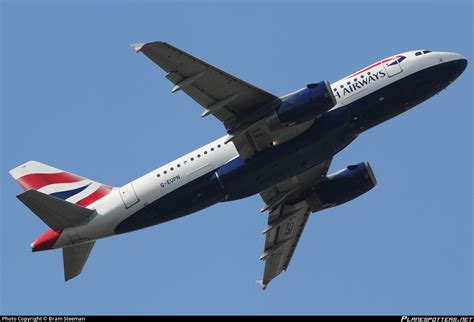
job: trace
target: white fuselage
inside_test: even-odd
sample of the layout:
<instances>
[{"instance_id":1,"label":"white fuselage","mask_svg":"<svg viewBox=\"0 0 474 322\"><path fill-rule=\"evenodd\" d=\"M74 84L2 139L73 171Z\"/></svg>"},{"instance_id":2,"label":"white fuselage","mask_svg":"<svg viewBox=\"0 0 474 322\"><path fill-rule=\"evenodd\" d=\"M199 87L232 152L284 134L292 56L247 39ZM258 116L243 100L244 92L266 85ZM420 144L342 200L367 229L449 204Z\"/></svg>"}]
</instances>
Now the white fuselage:
<instances>
[{"instance_id":1,"label":"white fuselage","mask_svg":"<svg viewBox=\"0 0 474 322\"><path fill-rule=\"evenodd\" d=\"M150 172L120 188L115 188L106 196L87 207L96 210L96 215L86 224L65 229L53 248L59 248L114 235L114 228L128 217L155 201L207 173L224 165L239 155L233 143L224 143L227 135L218 139ZM332 83L331 87L338 103L333 109L348 105L403 78L420 71L445 62L464 58L459 54L440 52L432 52L425 54L415 55L416 51L410 51L378 62L349 76ZM401 61L390 66L398 57L404 57ZM383 95L378 99L383 100Z\"/></svg>"}]
</instances>

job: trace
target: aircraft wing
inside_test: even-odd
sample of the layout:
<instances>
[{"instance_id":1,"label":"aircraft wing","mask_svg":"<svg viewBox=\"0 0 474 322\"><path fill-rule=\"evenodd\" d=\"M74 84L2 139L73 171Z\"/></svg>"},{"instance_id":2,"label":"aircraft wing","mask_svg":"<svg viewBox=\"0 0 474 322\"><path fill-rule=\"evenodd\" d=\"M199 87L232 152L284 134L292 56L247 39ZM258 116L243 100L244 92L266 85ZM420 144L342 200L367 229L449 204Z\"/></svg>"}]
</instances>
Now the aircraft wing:
<instances>
[{"instance_id":1,"label":"aircraft wing","mask_svg":"<svg viewBox=\"0 0 474 322\"><path fill-rule=\"evenodd\" d=\"M243 159L248 159L258 152L272 146L273 142L286 140L300 134L311 125L312 121L304 124L272 131L262 119L282 101L278 97L221 70L165 42L152 42L148 43L132 45L137 53L141 52L168 73L165 77L174 84L171 92L183 91L204 108L202 116L213 115L223 123L229 135L228 140L232 140Z\"/></svg>"},{"instance_id":2,"label":"aircraft wing","mask_svg":"<svg viewBox=\"0 0 474 322\"><path fill-rule=\"evenodd\" d=\"M325 177L330 166L331 160L328 160L319 165L304 172L297 176L288 179L260 193L260 194L266 205L261 211L269 210L268 224L263 232L266 236L264 251L260 259L265 261L264 275L263 280L259 281L264 290L269 282L284 270L286 271L296 248L310 214L310 209L306 200L301 200L300 195L317 182Z\"/></svg>"}]
</instances>

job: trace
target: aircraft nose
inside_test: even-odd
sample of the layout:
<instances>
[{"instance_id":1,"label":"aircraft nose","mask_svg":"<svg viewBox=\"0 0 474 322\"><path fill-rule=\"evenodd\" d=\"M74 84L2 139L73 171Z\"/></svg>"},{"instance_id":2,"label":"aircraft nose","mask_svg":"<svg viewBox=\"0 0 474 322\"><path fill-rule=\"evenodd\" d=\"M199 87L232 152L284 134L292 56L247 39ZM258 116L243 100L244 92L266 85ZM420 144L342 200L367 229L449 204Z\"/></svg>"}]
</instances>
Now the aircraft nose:
<instances>
[{"instance_id":1,"label":"aircraft nose","mask_svg":"<svg viewBox=\"0 0 474 322\"><path fill-rule=\"evenodd\" d=\"M463 71L467 65L468 60L467 59L464 55L456 53L446 52L448 53L443 53L442 61L447 62L455 62L455 63L459 68L463 67L462 70Z\"/></svg>"},{"instance_id":2,"label":"aircraft nose","mask_svg":"<svg viewBox=\"0 0 474 322\"><path fill-rule=\"evenodd\" d=\"M445 74L451 83L463 73L467 66L468 61L466 57L458 53L444 52L439 56L440 64L443 68Z\"/></svg>"},{"instance_id":3,"label":"aircraft nose","mask_svg":"<svg viewBox=\"0 0 474 322\"><path fill-rule=\"evenodd\" d=\"M459 74L460 74L464 71L467 66L468 62L467 58L461 55L458 56L462 57L455 61L459 70Z\"/></svg>"},{"instance_id":4,"label":"aircraft nose","mask_svg":"<svg viewBox=\"0 0 474 322\"><path fill-rule=\"evenodd\" d=\"M468 61L466 57L460 54L455 54L453 60L451 60L452 67L453 69L453 73L455 74L455 78L456 78L463 73L467 66Z\"/></svg>"},{"instance_id":5,"label":"aircraft nose","mask_svg":"<svg viewBox=\"0 0 474 322\"><path fill-rule=\"evenodd\" d=\"M461 54L452 52L439 52L439 58L444 61L446 62L458 60L467 60L467 58Z\"/></svg>"}]
</instances>

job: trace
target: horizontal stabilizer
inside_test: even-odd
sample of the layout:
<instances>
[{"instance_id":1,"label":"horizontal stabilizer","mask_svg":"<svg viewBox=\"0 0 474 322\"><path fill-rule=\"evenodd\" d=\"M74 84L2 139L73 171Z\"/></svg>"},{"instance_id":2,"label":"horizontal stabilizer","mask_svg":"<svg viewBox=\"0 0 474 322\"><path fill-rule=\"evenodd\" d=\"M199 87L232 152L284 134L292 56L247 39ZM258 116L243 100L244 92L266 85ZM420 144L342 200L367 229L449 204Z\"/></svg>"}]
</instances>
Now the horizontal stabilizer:
<instances>
[{"instance_id":1,"label":"horizontal stabilizer","mask_svg":"<svg viewBox=\"0 0 474 322\"><path fill-rule=\"evenodd\" d=\"M95 241L85 243L70 247L63 248L63 254L64 272L65 282L79 275L81 272L86 262L95 243Z\"/></svg>"},{"instance_id":2,"label":"horizontal stabilizer","mask_svg":"<svg viewBox=\"0 0 474 322\"><path fill-rule=\"evenodd\" d=\"M92 214L96 211L94 210L86 208L70 203L56 197L34 190L29 190L17 196L17 198L23 203L54 231L65 228L78 225L90 218Z\"/></svg>"}]
</instances>

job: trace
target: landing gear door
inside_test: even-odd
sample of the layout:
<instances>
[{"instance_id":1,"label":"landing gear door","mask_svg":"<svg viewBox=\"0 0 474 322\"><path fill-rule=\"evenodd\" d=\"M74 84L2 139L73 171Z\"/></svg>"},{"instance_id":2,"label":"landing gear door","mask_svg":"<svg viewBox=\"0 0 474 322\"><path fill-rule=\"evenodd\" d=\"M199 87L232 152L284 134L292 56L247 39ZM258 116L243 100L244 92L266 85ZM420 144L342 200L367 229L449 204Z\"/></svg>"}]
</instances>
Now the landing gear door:
<instances>
[{"instance_id":1,"label":"landing gear door","mask_svg":"<svg viewBox=\"0 0 474 322\"><path fill-rule=\"evenodd\" d=\"M139 202L139 199L135 192L132 182L120 188L120 195L124 203L125 207L127 209Z\"/></svg>"},{"instance_id":2,"label":"landing gear door","mask_svg":"<svg viewBox=\"0 0 474 322\"><path fill-rule=\"evenodd\" d=\"M387 73L388 77L391 77L396 75L402 72L402 69L399 62L400 58L396 57L395 58L387 60L382 61L382 64L384 68Z\"/></svg>"}]
</instances>

